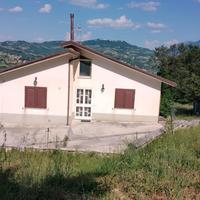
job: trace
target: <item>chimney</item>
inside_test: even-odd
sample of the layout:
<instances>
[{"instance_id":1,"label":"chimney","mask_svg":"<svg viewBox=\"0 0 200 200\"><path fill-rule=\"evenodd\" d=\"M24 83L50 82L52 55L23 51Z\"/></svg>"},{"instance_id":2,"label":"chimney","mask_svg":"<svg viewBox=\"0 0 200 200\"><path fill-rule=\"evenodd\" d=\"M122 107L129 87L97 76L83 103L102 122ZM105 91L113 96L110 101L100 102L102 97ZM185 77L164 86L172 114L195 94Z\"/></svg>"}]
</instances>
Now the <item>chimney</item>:
<instances>
[{"instance_id":1,"label":"chimney","mask_svg":"<svg viewBox=\"0 0 200 200\"><path fill-rule=\"evenodd\" d=\"M70 15L70 40L73 41L74 41L74 15L72 12Z\"/></svg>"}]
</instances>

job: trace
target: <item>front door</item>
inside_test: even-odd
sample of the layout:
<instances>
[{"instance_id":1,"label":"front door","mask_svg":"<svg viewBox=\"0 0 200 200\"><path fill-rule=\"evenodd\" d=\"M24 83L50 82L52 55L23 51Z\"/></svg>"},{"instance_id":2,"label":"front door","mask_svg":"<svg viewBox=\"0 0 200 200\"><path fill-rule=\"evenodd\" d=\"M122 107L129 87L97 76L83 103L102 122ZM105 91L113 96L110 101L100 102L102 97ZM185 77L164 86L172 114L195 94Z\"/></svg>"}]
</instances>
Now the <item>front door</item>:
<instances>
[{"instance_id":1,"label":"front door","mask_svg":"<svg viewBox=\"0 0 200 200\"><path fill-rule=\"evenodd\" d=\"M76 119L86 120L90 120L91 118L91 106L92 94L92 90L90 89L80 89L78 88L76 92Z\"/></svg>"}]
</instances>

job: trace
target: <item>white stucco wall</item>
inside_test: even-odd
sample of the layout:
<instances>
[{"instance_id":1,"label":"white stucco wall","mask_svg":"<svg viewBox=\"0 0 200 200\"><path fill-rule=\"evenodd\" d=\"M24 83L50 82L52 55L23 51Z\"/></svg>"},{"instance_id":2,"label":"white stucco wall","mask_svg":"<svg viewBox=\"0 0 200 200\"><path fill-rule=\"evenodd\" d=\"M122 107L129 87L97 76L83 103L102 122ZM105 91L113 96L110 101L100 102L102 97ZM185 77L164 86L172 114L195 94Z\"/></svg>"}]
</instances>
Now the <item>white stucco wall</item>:
<instances>
[{"instance_id":1,"label":"white stucco wall","mask_svg":"<svg viewBox=\"0 0 200 200\"><path fill-rule=\"evenodd\" d=\"M67 114L68 77L68 60L66 56L64 56L59 58L53 59L50 61L46 61L39 64L34 65L25 69L16 70L16 71L0 76L0 93L0 113L4 114L29 115L59 116L66 116ZM38 82L37 87L47 87L47 109L38 109L26 108L24 107L25 103L25 86L33 86L33 82L36 76Z\"/></svg>"},{"instance_id":2,"label":"white stucco wall","mask_svg":"<svg viewBox=\"0 0 200 200\"><path fill-rule=\"evenodd\" d=\"M92 88L92 108L93 120L98 114L103 120L104 116L106 120L109 117L113 119L113 116L119 115L124 116L133 116L132 120L134 120L134 116L137 117L141 116L141 122L145 117L149 117L149 121L157 121L159 113L160 101L161 82L155 79L153 79L145 75L122 66L112 62L109 62L104 59L98 59L98 57L87 54L84 55L87 57L93 59L92 70L92 74L91 78L79 78L79 67L76 71L76 78L74 84L74 100L76 95L76 88ZM115 91L116 88L135 89L135 109L114 109ZM106 91L102 92L101 91L102 84L104 84L105 90ZM75 112L75 103L73 104L74 109L73 112Z\"/></svg>"},{"instance_id":3,"label":"white stucco wall","mask_svg":"<svg viewBox=\"0 0 200 200\"><path fill-rule=\"evenodd\" d=\"M85 57L92 59L92 74L91 78L79 78L79 61L77 60L72 62L70 66L71 72L70 88L71 92L70 97L70 116L75 114L76 100L76 88L83 88L92 89L92 119L123 121L154 121L158 120L160 101L161 82L148 76L97 56L88 53L82 52ZM0 121L10 119L10 115L15 116L11 118L15 120L20 116L20 121L24 121L29 116L31 116L27 123L32 123L33 115L40 123L40 120L49 121L49 116L62 117L57 119L57 122L65 123L67 115L68 87L68 76L69 66L67 56L61 56L63 57L53 59L30 66L26 68L0 75ZM25 94L25 86L33 86L33 82L36 76L37 78L39 87L47 87L47 109L32 109L24 107ZM135 89L135 109L114 109L115 91L116 88ZM101 90L102 84L104 84L105 90L103 93Z\"/></svg>"}]
</instances>

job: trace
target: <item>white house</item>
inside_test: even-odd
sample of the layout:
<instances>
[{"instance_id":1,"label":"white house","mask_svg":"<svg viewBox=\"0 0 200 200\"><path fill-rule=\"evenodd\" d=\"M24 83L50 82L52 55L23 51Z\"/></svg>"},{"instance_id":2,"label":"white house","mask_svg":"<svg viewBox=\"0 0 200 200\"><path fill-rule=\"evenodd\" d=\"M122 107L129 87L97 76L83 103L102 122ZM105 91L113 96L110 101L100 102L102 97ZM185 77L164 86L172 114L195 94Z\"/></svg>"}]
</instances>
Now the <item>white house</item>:
<instances>
[{"instance_id":1,"label":"white house","mask_svg":"<svg viewBox=\"0 0 200 200\"><path fill-rule=\"evenodd\" d=\"M89 48L84 46L77 42L70 41L63 44L65 51L45 58L14 67L5 69L0 71L0 122L15 123L23 125L30 124L70 124L72 120L86 120L121 121L130 122L143 121L154 122L158 121L160 104L161 88L162 83L175 87L175 83L158 76L149 73L139 68L128 65L108 57Z\"/></svg>"}]
</instances>

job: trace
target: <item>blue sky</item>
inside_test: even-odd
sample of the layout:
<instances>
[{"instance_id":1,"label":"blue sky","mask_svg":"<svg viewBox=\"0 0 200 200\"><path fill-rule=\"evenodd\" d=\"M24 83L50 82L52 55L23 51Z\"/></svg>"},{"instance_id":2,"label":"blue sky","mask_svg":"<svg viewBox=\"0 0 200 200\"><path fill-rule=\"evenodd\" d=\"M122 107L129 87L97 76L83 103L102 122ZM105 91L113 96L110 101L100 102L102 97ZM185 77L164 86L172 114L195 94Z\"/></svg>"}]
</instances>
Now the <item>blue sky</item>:
<instances>
[{"instance_id":1,"label":"blue sky","mask_svg":"<svg viewBox=\"0 0 200 200\"><path fill-rule=\"evenodd\" d=\"M162 44L167 45L179 42L188 41L195 41L200 40L200 0L114 0L0 0L0 41L11 40L22 40L38 42L49 40L67 40L69 33L69 13L72 12L75 14L76 39L79 40L97 39L95 38L114 40L122 40L142 47L153 48Z\"/></svg>"}]
</instances>

